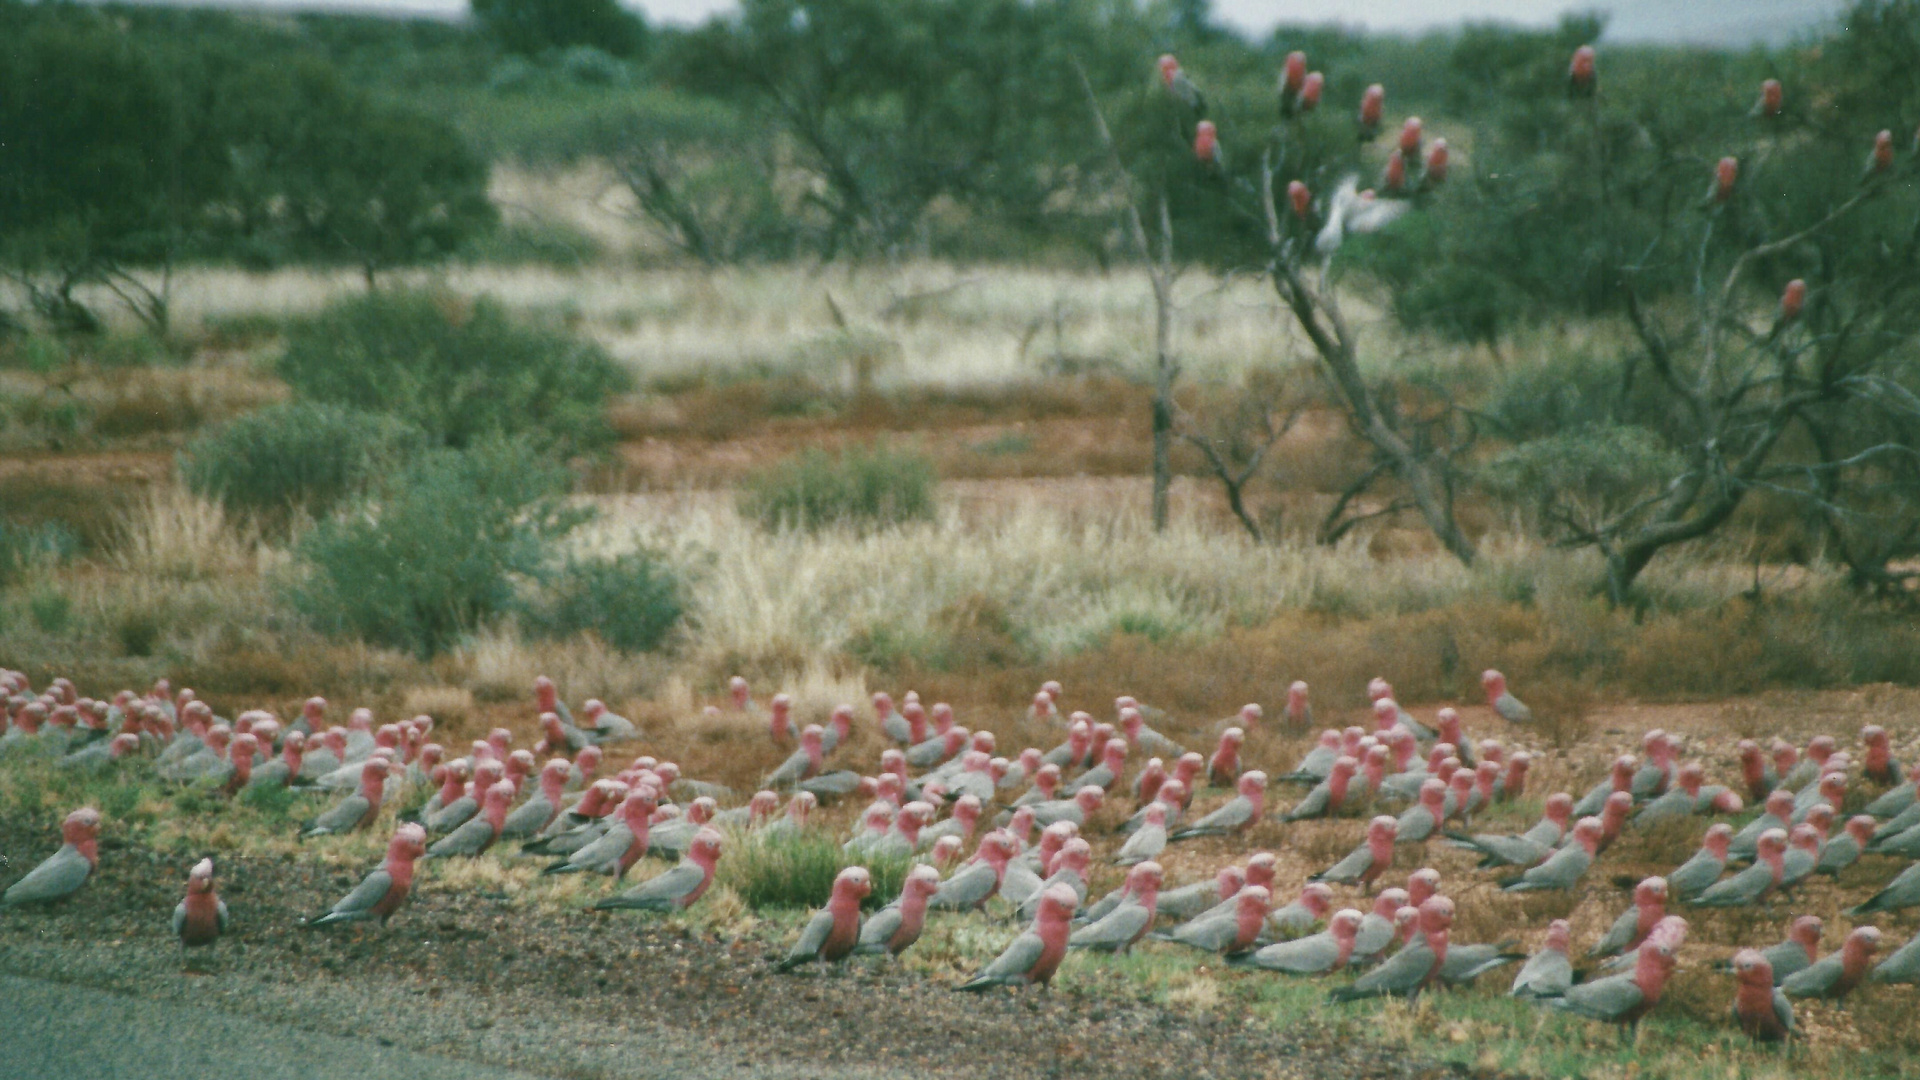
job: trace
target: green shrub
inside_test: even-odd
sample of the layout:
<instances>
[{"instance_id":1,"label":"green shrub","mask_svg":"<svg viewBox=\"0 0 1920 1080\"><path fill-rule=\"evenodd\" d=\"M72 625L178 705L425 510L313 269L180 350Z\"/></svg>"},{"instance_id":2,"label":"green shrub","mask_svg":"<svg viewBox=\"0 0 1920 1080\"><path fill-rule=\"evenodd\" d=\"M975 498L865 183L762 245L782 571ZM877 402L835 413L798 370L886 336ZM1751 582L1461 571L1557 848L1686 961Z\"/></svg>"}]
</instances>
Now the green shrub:
<instances>
[{"instance_id":1,"label":"green shrub","mask_svg":"<svg viewBox=\"0 0 1920 1080\"><path fill-rule=\"evenodd\" d=\"M838 839L816 834L785 838L747 837L729 846L717 869L717 882L730 888L753 908L803 908L823 906L830 897L835 876L848 865L866 866L872 874L872 889L864 905L873 910L883 906L898 896L912 861L905 859L855 859L843 850Z\"/></svg>"},{"instance_id":2,"label":"green shrub","mask_svg":"<svg viewBox=\"0 0 1920 1080\"><path fill-rule=\"evenodd\" d=\"M35 593L29 598L28 605L31 617L42 632L52 635L61 634L70 625L72 610L72 599L64 593L50 588Z\"/></svg>"},{"instance_id":3,"label":"green shrub","mask_svg":"<svg viewBox=\"0 0 1920 1080\"><path fill-rule=\"evenodd\" d=\"M515 609L518 585L552 578L554 544L591 514L563 506L569 473L525 440L488 440L465 450L436 449L419 455L390 481L380 484L354 514L320 523L296 544L296 576L287 586L292 607L318 628L430 656L483 623Z\"/></svg>"},{"instance_id":4,"label":"green shrub","mask_svg":"<svg viewBox=\"0 0 1920 1080\"><path fill-rule=\"evenodd\" d=\"M363 488L419 442L419 433L391 417L356 413L332 404L292 403L268 407L236 418L194 439L180 457L181 478L196 492L220 499L230 510L272 515L298 508L320 517Z\"/></svg>"},{"instance_id":5,"label":"green shrub","mask_svg":"<svg viewBox=\"0 0 1920 1080\"><path fill-rule=\"evenodd\" d=\"M77 550L79 542L72 532L58 522L42 522L33 526L0 520L0 587L12 583L36 563L44 561L62 562Z\"/></svg>"},{"instance_id":6,"label":"green shrub","mask_svg":"<svg viewBox=\"0 0 1920 1080\"><path fill-rule=\"evenodd\" d=\"M374 292L339 302L293 329L278 370L300 398L398 417L425 432L433 443L462 448L490 436L524 434L542 444L567 450L602 444L611 436L603 415L607 396L626 385L625 373L598 347L564 332L517 323L497 302L484 297L471 302L441 294L418 291Z\"/></svg>"},{"instance_id":7,"label":"green shrub","mask_svg":"<svg viewBox=\"0 0 1920 1080\"><path fill-rule=\"evenodd\" d=\"M800 457L748 476L740 502L741 513L769 529L796 528L815 529L842 524L863 530L934 518L936 511L934 493L936 478L932 459L920 452L896 453L877 447L870 449L849 448L837 457L817 449L808 449Z\"/></svg>"},{"instance_id":8,"label":"green shrub","mask_svg":"<svg viewBox=\"0 0 1920 1080\"><path fill-rule=\"evenodd\" d=\"M535 624L550 633L560 637L588 630L595 631L606 643L627 652L643 652L657 648L684 614L685 591L681 580L651 552L631 552L613 560L571 561L541 593L539 605L532 613Z\"/></svg>"}]
</instances>

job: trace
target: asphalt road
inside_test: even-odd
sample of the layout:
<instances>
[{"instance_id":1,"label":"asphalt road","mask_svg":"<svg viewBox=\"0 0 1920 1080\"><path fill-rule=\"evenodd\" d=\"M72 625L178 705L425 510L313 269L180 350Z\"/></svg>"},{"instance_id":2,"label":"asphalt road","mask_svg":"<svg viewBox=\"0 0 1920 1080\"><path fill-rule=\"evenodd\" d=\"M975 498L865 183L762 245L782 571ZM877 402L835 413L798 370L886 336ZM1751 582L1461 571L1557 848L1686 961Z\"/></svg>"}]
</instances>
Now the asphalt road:
<instances>
[{"instance_id":1,"label":"asphalt road","mask_svg":"<svg viewBox=\"0 0 1920 1080\"><path fill-rule=\"evenodd\" d=\"M200 1008L177 1006L80 987L0 974L0 1078L7 1080L420 1080L535 1080L532 1074L419 1053L375 1041L346 1038Z\"/></svg>"}]
</instances>

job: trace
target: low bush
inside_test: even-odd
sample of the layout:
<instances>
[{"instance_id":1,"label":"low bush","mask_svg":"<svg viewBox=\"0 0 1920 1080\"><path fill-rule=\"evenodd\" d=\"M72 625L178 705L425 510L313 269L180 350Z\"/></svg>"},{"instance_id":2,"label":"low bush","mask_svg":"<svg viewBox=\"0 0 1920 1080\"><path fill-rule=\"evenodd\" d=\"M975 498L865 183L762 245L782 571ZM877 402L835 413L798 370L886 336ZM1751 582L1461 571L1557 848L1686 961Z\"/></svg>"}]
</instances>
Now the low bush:
<instances>
[{"instance_id":1,"label":"low bush","mask_svg":"<svg viewBox=\"0 0 1920 1080\"><path fill-rule=\"evenodd\" d=\"M220 500L231 511L246 512L271 518L298 510L322 517L345 499L359 492L421 440L418 431L389 416L353 412L336 405L299 402L273 406L238 417L196 438L179 457L181 477L194 492Z\"/></svg>"},{"instance_id":2,"label":"low bush","mask_svg":"<svg viewBox=\"0 0 1920 1080\"><path fill-rule=\"evenodd\" d=\"M523 435L536 443L566 451L601 445L611 435L602 414L608 396L626 385L626 375L598 346L562 331L518 323L493 299L466 300L425 291L385 291L347 298L294 328L277 368L300 398L396 417L421 430L435 444L462 448L491 436Z\"/></svg>"},{"instance_id":3,"label":"low bush","mask_svg":"<svg viewBox=\"0 0 1920 1080\"><path fill-rule=\"evenodd\" d=\"M421 454L389 481L379 485L352 515L321 523L297 542L295 578L286 586L292 607L323 632L358 636L370 642L432 656L487 621L515 610L521 585L552 580L555 543L591 515L563 505L568 472L525 440L488 440L465 450L438 449Z\"/></svg>"},{"instance_id":4,"label":"low bush","mask_svg":"<svg viewBox=\"0 0 1920 1080\"><path fill-rule=\"evenodd\" d=\"M836 456L811 448L798 457L747 477L740 503L741 513L769 530L847 526L864 531L935 518L935 471L932 459L922 452L894 452L882 447L850 448Z\"/></svg>"},{"instance_id":5,"label":"low bush","mask_svg":"<svg viewBox=\"0 0 1920 1080\"><path fill-rule=\"evenodd\" d=\"M864 905L873 910L897 898L912 862L907 859L852 858L835 838L818 834L785 838L748 837L730 846L718 865L717 882L730 888L753 908L804 908L824 906L831 894L833 880L843 868L857 864L868 868L872 876L872 889Z\"/></svg>"},{"instance_id":6,"label":"low bush","mask_svg":"<svg viewBox=\"0 0 1920 1080\"><path fill-rule=\"evenodd\" d=\"M658 647L681 618L685 608L685 590L679 578L652 553L639 550L611 560L585 560L570 562L531 604L530 616L537 627L557 637L591 630L606 643L626 652L646 652Z\"/></svg>"}]
</instances>

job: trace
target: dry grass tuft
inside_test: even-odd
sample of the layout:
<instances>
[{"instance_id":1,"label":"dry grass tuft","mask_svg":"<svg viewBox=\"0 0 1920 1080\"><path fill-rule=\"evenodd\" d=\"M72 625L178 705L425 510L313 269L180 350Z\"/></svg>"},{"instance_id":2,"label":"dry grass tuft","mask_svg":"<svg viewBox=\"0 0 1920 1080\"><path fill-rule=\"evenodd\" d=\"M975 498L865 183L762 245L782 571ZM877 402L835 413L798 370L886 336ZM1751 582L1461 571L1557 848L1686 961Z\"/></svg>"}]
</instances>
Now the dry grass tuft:
<instances>
[{"instance_id":1,"label":"dry grass tuft","mask_svg":"<svg viewBox=\"0 0 1920 1080\"><path fill-rule=\"evenodd\" d=\"M230 521L220 503L198 496L180 486L154 486L123 515L113 556L115 567L130 575L176 581L200 581L255 572L262 568L263 549L251 531Z\"/></svg>"},{"instance_id":2,"label":"dry grass tuft","mask_svg":"<svg viewBox=\"0 0 1920 1080\"><path fill-rule=\"evenodd\" d=\"M402 711L408 715L427 714L439 725L464 725L475 711L475 697L472 691L461 687L443 686L423 686L407 690L402 699Z\"/></svg>"}]
</instances>

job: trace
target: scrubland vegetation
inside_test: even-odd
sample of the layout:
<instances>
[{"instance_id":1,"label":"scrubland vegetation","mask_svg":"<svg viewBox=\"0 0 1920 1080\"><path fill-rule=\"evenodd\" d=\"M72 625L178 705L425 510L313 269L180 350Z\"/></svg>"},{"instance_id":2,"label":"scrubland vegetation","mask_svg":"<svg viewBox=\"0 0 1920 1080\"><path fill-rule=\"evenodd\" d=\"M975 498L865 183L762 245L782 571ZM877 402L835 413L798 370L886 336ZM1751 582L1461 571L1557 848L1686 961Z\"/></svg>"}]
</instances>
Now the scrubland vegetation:
<instances>
[{"instance_id":1,"label":"scrubland vegetation","mask_svg":"<svg viewBox=\"0 0 1920 1080\"><path fill-rule=\"evenodd\" d=\"M1305 677L1335 713L1384 673L1407 703L1474 699L1482 667L1504 669L1570 755L1559 784L1597 777L1598 735L1627 705L1920 681L1913 584L1920 571L1920 148L1920 6L1867 0L1833 37L1742 54L1604 46L1598 96L1568 95L1567 56L1601 32L1588 18L1543 33L1479 27L1412 40L1291 29L1248 43L1208 23L1204 4L994 0L751 0L745 18L690 31L648 28L608 5L477 5L474 26L0 3L0 147L0 221L0 664L102 690L167 676L223 709L295 706L307 694L434 717L456 738L533 723L521 701L539 673L640 720L686 768L751 786L760 731L700 711L734 673L790 694L809 721L874 689L909 687L1012 728L1036 684L1057 677L1084 703L1129 693L1185 718L1221 716ZM1641 1057L1581 1025L1480 993L1323 1024L1489 1071L1558 1076L1900 1074L1913 1043L1891 996L1823 1024L1798 1058L1764 1058L1721 1026L1722 987L1704 975L1678 984ZM264 797L174 826L188 793L6 773L0 811L36 820L84 796L164 850L274 851L291 809ZM1065 990L1291 1023L1321 990L1231 975L1159 952L1064 972ZM782 933L846 861L836 845L735 849L698 934ZM1397 126L1416 113L1455 153L1444 183L1416 150L1405 217L1324 254L1314 246L1341 176L1383 188ZM1167 51L1206 89L1224 157L1195 162L1192 124L1152 75ZM941 976L981 959L998 935L972 916L931 931L911 970ZM1273 75L1294 48L1326 68L1324 106L1274 119ZM463 885L572 912L580 897L490 862ZM1354 139L1354 105L1376 80L1390 103L1378 143ZM1785 705L1758 720L1716 715L1701 738L1773 733ZM1539 911L1492 905L1474 941ZM1787 86L1781 111L1751 105L1764 78ZM1156 443L1172 511L1154 522ZM1308 211L1275 201L1291 179L1308 186ZM1685 853L1647 849L1649 873Z\"/></svg>"}]
</instances>

